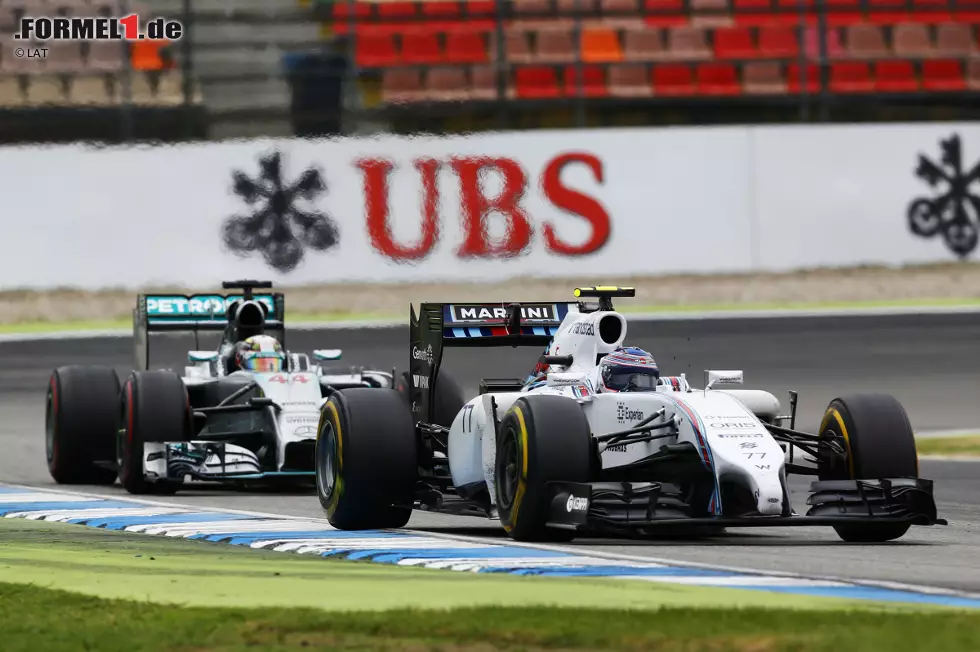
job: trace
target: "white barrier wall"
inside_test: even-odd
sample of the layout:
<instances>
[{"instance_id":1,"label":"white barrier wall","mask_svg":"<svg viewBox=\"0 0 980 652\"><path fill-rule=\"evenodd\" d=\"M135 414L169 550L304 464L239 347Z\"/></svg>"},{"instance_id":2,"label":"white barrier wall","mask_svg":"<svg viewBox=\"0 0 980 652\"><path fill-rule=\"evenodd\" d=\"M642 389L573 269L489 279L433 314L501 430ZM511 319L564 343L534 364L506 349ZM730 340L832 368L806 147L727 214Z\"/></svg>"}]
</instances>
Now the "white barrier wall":
<instances>
[{"instance_id":1,"label":"white barrier wall","mask_svg":"<svg viewBox=\"0 0 980 652\"><path fill-rule=\"evenodd\" d=\"M6 247L0 262L0 287L136 287L154 283L212 287L220 279L258 277L286 284L362 281L473 280L525 276L589 276L791 269L835 265L920 263L955 259L943 231L967 254L976 245L975 166L980 155L980 124L946 124L593 130L507 133L447 138L397 138L321 140L273 140L136 148L41 147L0 149ZM923 228L938 234L925 238L911 232L907 213L913 200L939 198L946 192L950 201L917 205ZM948 177L933 188L917 171L920 153ZM959 138L963 155L952 153L944 163L941 140ZM244 226L226 239L227 226L236 216ZM278 191L272 157L281 155Z\"/></svg>"}]
</instances>

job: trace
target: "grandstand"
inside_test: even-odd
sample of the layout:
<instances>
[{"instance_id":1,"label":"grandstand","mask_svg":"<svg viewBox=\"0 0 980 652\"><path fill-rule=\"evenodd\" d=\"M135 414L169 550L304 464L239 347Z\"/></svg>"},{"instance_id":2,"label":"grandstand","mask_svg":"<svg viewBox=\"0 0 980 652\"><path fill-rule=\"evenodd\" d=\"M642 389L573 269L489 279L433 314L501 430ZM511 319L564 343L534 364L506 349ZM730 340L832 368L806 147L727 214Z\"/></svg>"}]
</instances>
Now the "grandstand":
<instances>
[{"instance_id":1,"label":"grandstand","mask_svg":"<svg viewBox=\"0 0 980 652\"><path fill-rule=\"evenodd\" d=\"M430 131L514 127L823 120L973 118L980 81L980 0L342 0L147 0L137 5L111 0L0 0L0 104L5 114L0 133L6 141L26 140L226 137L425 129ZM42 60L14 57L11 32L19 15L122 15L133 12L183 20L186 37L158 48L152 43L48 43L49 54Z\"/></svg>"},{"instance_id":2,"label":"grandstand","mask_svg":"<svg viewBox=\"0 0 980 652\"><path fill-rule=\"evenodd\" d=\"M882 107L893 108L893 118L973 117L974 94L980 87L980 62L976 27L980 20L980 0L516 0L496 2L492 0L390 0L313 6L333 34L352 35L353 58L361 73L381 74L381 101L391 107L470 102L469 112L478 112L480 104L505 102L526 116L537 107L575 106L593 124L622 122L630 110L645 109L638 122L716 122L808 119L812 108L820 108L824 119L883 119Z\"/></svg>"}]
</instances>

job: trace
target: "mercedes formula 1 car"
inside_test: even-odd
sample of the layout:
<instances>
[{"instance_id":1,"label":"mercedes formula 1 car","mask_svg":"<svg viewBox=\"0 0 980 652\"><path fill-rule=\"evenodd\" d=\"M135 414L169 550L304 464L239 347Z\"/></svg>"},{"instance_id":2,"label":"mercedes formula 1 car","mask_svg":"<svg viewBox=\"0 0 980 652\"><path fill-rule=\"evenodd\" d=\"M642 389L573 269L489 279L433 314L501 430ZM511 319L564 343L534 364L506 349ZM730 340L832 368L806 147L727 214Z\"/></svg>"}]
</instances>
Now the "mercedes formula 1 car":
<instances>
[{"instance_id":1,"label":"mercedes formula 1 car","mask_svg":"<svg viewBox=\"0 0 980 652\"><path fill-rule=\"evenodd\" d=\"M410 407L393 392L343 391L326 400L318 432L316 462L318 497L331 524L340 529L404 527L413 509L497 517L510 537L523 541L568 540L583 534L623 534L645 536L676 531L712 533L742 526L832 526L844 541L886 541L902 537L911 525L946 524L938 518L931 481L919 478L914 435L903 407L893 397L877 394L846 395L831 401L817 433L801 432L795 428L796 393L790 393L791 414L783 415L777 398L766 391L718 387L743 383L742 371L707 371L704 389L692 388L686 377L653 377L612 390L598 370L614 363L604 357L623 354L628 322L613 309L612 297L635 296L631 288L583 288L574 293L598 302L473 305L422 303L418 317L411 309ZM460 406L449 428L431 422L430 415L443 386L440 366L445 346L493 347L527 345L547 348L537 367L545 372L531 379L484 379L478 396ZM788 474L814 475L805 516L793 511L787 481Z\"/></svg>"},{"instance_id":2,"label":"mercedes formula 1 car","mask_svg":"<svg viewBox=\"0 0 980 652\"><path fill-rule=\"evenodd\" d=\"M134 313L135 369L121 387L114 368L101 366L64 366L53 371L48 388L46 422L47 457L50 474L58 483L113 484L117 476L130 494L175 492L186 479L242 483L291 481L314 486L314 446L321 404L333 393L343 388L392 388L394 371L326 367L341 358L341 350L314 350L311 356L285 349L284 302L283 293L254 294L255 288L273 288L270 282L242 281L222 283L225 289L241 290L240 295L140 295ZM200 332L223 332L218 350L192 350L182 374L169 370L150 370L150 333L192 332L198 349ZM277 362L273 371L248 370L236 365L236 351L251 337L273 335Z\"/></svg>"}]
</instances>

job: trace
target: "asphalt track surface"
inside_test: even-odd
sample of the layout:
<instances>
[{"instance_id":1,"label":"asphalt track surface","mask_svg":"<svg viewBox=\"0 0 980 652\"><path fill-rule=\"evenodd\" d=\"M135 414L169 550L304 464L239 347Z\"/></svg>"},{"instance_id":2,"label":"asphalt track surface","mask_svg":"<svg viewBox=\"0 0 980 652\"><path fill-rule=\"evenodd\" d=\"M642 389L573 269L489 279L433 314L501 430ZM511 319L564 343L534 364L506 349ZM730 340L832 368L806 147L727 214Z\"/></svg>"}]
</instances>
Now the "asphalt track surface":
<instances>
[{"instance_id":1,"label":"asphalt track surface","mask_svg":"<svg viewBox=\"0 0 980 652\"><path fill-rule=\"evenodd\" d=\"M704 369L744 369L746 386L770 390L784 401L789 389L800 391L798 428L814 428L828 402L841 393L882 390L893 394L905 405L916 430L980 428L980 314L941 315L711 320L631 322L629 342L652 351L665 374L685 374L699 387ZM928 585L980 593L980 464L923 460L922 476L935 480L940 515L951 522L948 527L915 528L900 541L878 545L852 545L841 542L830 528L768 528L735 530L714 539L636 541L581 539L568 546L579 552L713 564L752 569ZM0 482L54 488L44 462L43 421L45 388L51 369L64 364L112 364L123 377L132 367L131 339L125 338L0 342ZM342 348L347 362L386 368L406 366L409 352L407 327L353 331L293 331L286 341L289 349ZM248 493L196 486L166 500L177 503L313 517L323 516L314 495L282 492ZM540 352L533 349L447 350L444 364L473 392L480 377L526 376ZM501 528L485 519L416 513L409 527L447 534L504 539ZM181 367L187 350L196 347L191 337L157 336L150 351L155 366ZM807 478L793 480L793 501L798 511L805 511ZM121 495L121 488L77 487L87 492Z\"/></svg>"}]
</instances>

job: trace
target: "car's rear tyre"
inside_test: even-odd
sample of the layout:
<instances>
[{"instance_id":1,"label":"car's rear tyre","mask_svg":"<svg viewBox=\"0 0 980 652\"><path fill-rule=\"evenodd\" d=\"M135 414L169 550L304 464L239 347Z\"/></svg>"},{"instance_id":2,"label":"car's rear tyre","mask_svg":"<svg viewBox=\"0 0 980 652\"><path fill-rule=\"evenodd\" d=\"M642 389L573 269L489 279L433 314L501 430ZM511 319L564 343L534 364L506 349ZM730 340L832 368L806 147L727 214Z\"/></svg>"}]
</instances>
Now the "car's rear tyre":
<instances>
[{"instance_id":1,"label":"car's rear tyre","mask_svg":"<svg viewBox=\"0 0 980 652\"><path fill-rule=\"evenodd\" d=\"M829 462L827 456L821 456L819 474L820 480L844 480L918 477L918 459L913 431L904 408L893 396L881 394L855 394L834 399L829 405L822 420L819 431L821 435L832 434L844 447L846 458L835 464ZM900 538L909 530L910 524L885 523L881 524L859 524L833 526L842 540L850 542L884 542Z\"/></svg>"},{"instance_id":2,"label":"car's rear tyre","mask_svg":"<svg viewBox=\"0 0 980 652\"><path fill-rule=\"evenodd\" d=\"M397 391L391 389L353 388L334 393L322 408L316 443L315 462L318 499L331 525L342 530L386 529L405 527L411 516L417 472L415 431L411 411Z\"/></svg>"},{"instance_id":3,"label":"car's rear tyre","mask_svg":"<svg viewBox=\"0 0 980 652\"><path fill-rule=\"evenodd\" d=\"M592 439L590 425L579 404L572 399L560 396L526 396L517 400L501 421L497 437L497 448L494 475L498 513L502 525L512 538L519 541L568 541L574 538L574 531L546 527L552 497L546 483L557 481L588 483L592 477Z\"/></svg>"},{"instance_id":4,"label":"car's rear tyre","mask_svg":"<svg viewBox=\"0 0 980 652\"><path fill-rule=\"evenodd\" d=\"M113 368L99 366L66 366L55 369L49 380L46 405L46 454L48 469L53 479L60 484L78 484L111 485L116 481L116 470L111 466L115 458L116 415L119 393L119 381Z\"/></svg>"},{"instance_id":5,"label":"car's rear tyre","mask_svg":"<svg viewBox=\"0 0 980 652\"><path fill-rule=\"evenodd\" d=\"M433 391L435 396L434 411L430 417L433 424L442 426L446 428L450 428L456 417L466 403L462 387L452 374L445 369L441 368ZM401 394L406 405L411 405L409 373L404 371L396 380L395 389Z\"/></svg>"},{"instance_id":6,"label":"car's rear tyre","mask_svg":"<svg viewBox=\"0 0 980 652\"><path fill-rule=\"evenodd\" d=\"M120 482L130 494L172 494L178 490L183 482L166 480L148 481L143 469L144 444L148 442L177 442L190 440L193 432L192 415L186 389L178 374L169 371L156 370L133 372L128 378L121 391L117 447Z\"/></svg>"}]
</instances>

